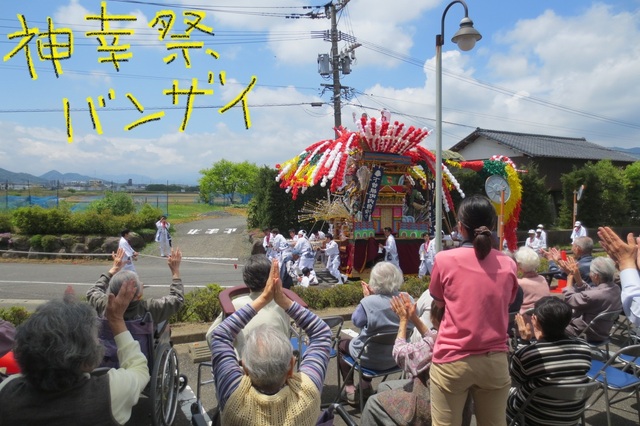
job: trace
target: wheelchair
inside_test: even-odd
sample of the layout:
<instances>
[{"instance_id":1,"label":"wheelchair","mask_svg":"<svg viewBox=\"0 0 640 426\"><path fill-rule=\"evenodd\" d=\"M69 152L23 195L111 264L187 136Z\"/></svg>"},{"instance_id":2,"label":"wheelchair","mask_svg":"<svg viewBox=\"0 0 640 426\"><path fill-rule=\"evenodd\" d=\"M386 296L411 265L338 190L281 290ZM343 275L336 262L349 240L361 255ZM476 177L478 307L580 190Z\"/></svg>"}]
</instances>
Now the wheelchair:
<instances>
[{"instance_id":1,"label":"wheelchair","mask_svg":"<svg viewBox=\"0 0 640 426\"><path fill-rule=\"evenodd\" d=\"M149 398L152 406L151 420L153 426L171 426L175 419L178 403L178 395L187 385L187 377L180 374L177 354L172 346L170 326L166 320L154 326L151 313L147 312L142 319L124 321L134 339L140 343L141 350L147 359L150 375L149 383L142 393ZM112 368L118 368L119 365L114 337L105 318L101 318L102 325L99 337L105 348L105 355L99 370L105 372Z\"/></svg>"}]
</instances>

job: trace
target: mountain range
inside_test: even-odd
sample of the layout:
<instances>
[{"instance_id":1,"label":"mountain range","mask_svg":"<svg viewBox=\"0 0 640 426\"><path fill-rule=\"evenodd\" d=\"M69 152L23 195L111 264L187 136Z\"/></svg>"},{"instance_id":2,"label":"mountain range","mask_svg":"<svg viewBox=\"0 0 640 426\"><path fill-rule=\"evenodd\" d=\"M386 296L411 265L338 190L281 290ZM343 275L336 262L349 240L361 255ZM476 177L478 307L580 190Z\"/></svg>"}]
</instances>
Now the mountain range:
<instances>
[{"instance_id":1,"label":"mountain range","mask_svg":"<svg viewBox=\"0 0 640 426\"><path fill-rule=\"evenodd\" d=\"M17 184L24 184L28 182L35 184L43 184L47 185L53 182L58 181L67 183L74 181L82 181L86 182L96 179L96 176L89 176L76 173L61 173L55 170L52 170L40 176L36 176L28 173L13 172L0 168L0 182L7 182ZM130 178L134 184L148 183L152 183L152 179L147 176L134 174L128 175L103 175L97 179L103 180L104 182L123 183L127 183ZM625 153L634 156L640 160L640 147L626 148L612 147L611 149Z\"/></svg>"},{"instance_id":2,"label":"mountain range","mask_svg":"<svg viewBox=\"0 0 640 426\"><path fill-rule=\"evenodd\" d=\"M35 184L43 184L47 185L53 182L59 181L67 183L75 181L82 181L87 182L91 180L99 179L105 182L124 183L131 179L134 184L143 183L148 183L152 180L146 176L133 174L129 175L104 175L100 177L90 176L74 173L61 173L55 170L52 170L40 176L36 176L28 173L19 173L0 168L0 182L7 182L17 184L24 184L28 182Z\"/></svg>"}]
</instances>

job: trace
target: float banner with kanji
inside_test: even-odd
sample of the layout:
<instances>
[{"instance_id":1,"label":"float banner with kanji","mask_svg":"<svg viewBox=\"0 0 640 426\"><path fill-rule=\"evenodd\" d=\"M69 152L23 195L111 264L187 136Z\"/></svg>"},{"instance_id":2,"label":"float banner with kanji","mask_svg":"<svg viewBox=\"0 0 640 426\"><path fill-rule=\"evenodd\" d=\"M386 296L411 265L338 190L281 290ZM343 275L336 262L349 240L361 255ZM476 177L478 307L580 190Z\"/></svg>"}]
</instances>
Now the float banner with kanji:
<instances>
[{"instance_id":1,"label":"float banner with kanji","mask_svg":"<svg viewBox=\"0 0 640 426\"><path fill-rule=\"evenodd\" d=\"M381 187L381 183L383 174L383 168L380 166L373 166L372 171L372 176L369 183L365 197L365 202L363 212L363 221L369 221L377 200L378 194Z\"/></svg>"}]
</instances>

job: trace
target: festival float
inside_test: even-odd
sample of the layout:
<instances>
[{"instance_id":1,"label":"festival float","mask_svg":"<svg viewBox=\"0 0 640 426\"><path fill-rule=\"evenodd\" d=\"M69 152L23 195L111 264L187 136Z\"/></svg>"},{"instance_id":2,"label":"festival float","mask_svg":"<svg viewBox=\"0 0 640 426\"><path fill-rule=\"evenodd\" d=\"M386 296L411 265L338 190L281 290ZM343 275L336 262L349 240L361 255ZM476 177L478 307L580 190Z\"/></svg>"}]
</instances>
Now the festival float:
<instances>
[{"instance_id":1,"label":"festival float","mask_svg":"<svg viewBox=\"0 0 640 426\"><path fill-rule=\"evenodd\" d=\"M305 221L328 222L336 240L340 242L344 254L342 265L347 274L362 270L378 256L378 243L383 240L383 229L388 226L393 230L398 248L401 268L405 274L416 274L419 266L418 251L424 231L433 234L435 227L435 155L422 145L430 131L389 120L388 112L384 111L380 120L364 115L355 123L358 130L352 131L342 127L336 129L337 138L316 142L288 161L276 166L279 171L276 178L282 188L295 199L309 188L318 185L328 188L328 199L306 203L298 219ZM500 215L499 236L512 251L517 247L516 233L520 212L522 187L515 164L507 157L495 156L485 161L468 161L442 160L444 222L442 229L453 230L448 220L449 212L456 214L451 192L456 190L463 199L466 195L451 170L457 168L471 169L487 180L487 194L494 203ZM502 181L504 187L495 194Z\"/></svg>"}]
</instances>

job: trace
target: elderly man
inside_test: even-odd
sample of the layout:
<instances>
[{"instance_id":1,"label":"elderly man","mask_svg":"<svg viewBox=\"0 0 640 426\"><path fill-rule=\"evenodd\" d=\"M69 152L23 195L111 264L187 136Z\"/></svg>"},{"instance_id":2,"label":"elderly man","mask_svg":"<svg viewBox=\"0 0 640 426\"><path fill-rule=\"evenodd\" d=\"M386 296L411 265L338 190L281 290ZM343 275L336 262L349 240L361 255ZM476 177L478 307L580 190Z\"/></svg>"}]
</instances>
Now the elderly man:
<instances>
[{"instance_id":1,"label":"elderly man","mask_svg":"<svg viewBox=\"0 0 640 426\"><path fill-rule=\"evenodd\" d=\"M274 261L264 290L259 297L226 319L214 330L210 347L212 352L212 367L221 415L221 425L256 425L267 424L312 426L316 424L320 411L321 392L328 364L331 341L331 329L317 316L289 299L281 289L278 261ZM233 341L240 331L271 301L275 301L304 331L310 339L298 372L295 372L296 361L288 335L269 325L262 325L249 333L240 365L233 349Z\"/></svg>"},{"instance_id":2,"label":"elderly man","mask_svg":"<svg viewBox=\"0 0 640 426\"><path fill-rule=\"evenodd\" d=\"M592 253L593 249L593 240L589 237L578 237L572 245L573 258L577 261L579 270L583 281L592 286L592 281L589 274L590 272L590 266L593 259ZM556 272L555 278L562 279L567 279L567 275L570 271L561 267L560 263L561 259L561 252L555 248L552 248L547 251L541 248L540 253L549 260L549 268L550 272Z\"/></svg>"},{"instance_id":3,"label":"elderly man","mask_svg":"<svg viewBox=\"0 0 640 426\"><path fill-rule=\"evenodd\" d=\"M246 260L243 272L243 278L245 285L251 290L248 295L238 297L232 300L235 309L238 310L246 305L251 303L260 297L265 288L271 268L271 261L267 259L264 255L253 255ZM234 346L239 356L243 354L247 334L252 330L257 327L264 324L269 324L277 328L284 334L288 335L290 320L288 315L272 300L252 319L236 337L234 342ZM223 316L221 313L212 324L206 334L206 340L210 346L213 333L223 320Z\"/></svg>"},{"instance_id":4,"label":"elderly man","mask_svg":"<svg viewBox=\"0 0 640 426\"><path fill-rule=\"evenodd\" d=\"M627 244L609 227L599 227L598 234L602 246L609 255L617 264L620 271L620 279L622 288L621 295L621 301L625 314L630 321L640 328L640 275L638 271L639 260L638 255L638 241L632 233L627 234Z\"/></svg>"},{"instance_id":5,"label":"elderly man","mask_svg":"<svg viewBox=\"0 0 640 426\"><path fill-rule=\"evenodd\" d=\"M574 225L574 227L570 237L573 244L577 238L582 237L586 237L587 235L587 228L583 227L580 221L576 221Z\"/></svg>"},{"instance_id":6,"label":"elderly man","mask_svg":"<svg viewBox=\"0 0 640 426\"><path fill-rule=\"evenodd\" d=\"M122 270L126 254L123 249L118 249L117 253L113 255L114 262L109 271L101 275L97 282L87 292L87 299L91 305L95 307L99 315L103 315L107 304L109 292L117 296L124 283L134 282L136 289L136 294L125 313L125 320L143 318L147 311L151 313L155 324L167 320L181 308L184 303L184 290L179 270L182 254L179 249L172 249L167 261L172 274L172 283L169 290L169 295L159 298L143 300L143 284L136 273L128 270Z\"/></svg>"},{"instance_id":7,"label":"elderly man","mask_svg":"<svg viewBox=\"0 0 640 426\"><path fill-rule=\"evenodd\" d=\"M616 271L615 262L609 257L597 257L590 264L590 274L594 287L586 286L581 278L578 265L573 259L566 261L564 267L571 271L567 281L567 287L563 289L564 299L573 309L573 318L566 330L569 335L578 336L596 316L603 312L618 312L622 310L621 295L620 287L613 282ZM586 337L589 341L600 342L607 339L614 320L601 321L596 324Z\"/></svg>"},{"instance_id":8,"label":"elderly man","mask_svg":"<svg viewBox=\"0 0 640 426\"><path fill-rule=\"evenodd\" d=\"M77 302L67 295L64 300L52 300L38 307L33 315L17 329L15 355L23 373L11 376L0 384L0 425L73 425L84 426L125 424L131 416L131 410L149 380L147 360L126 327L123 316L136 291L134 282L126 282L117 296L109 294L106 309L106 317L114 335L122 368L109 370L107 374L93 377L89 374L101 362L104 349L98 339L98 320L94 309L86 303Z\"/></svg>"}]
</instances>

